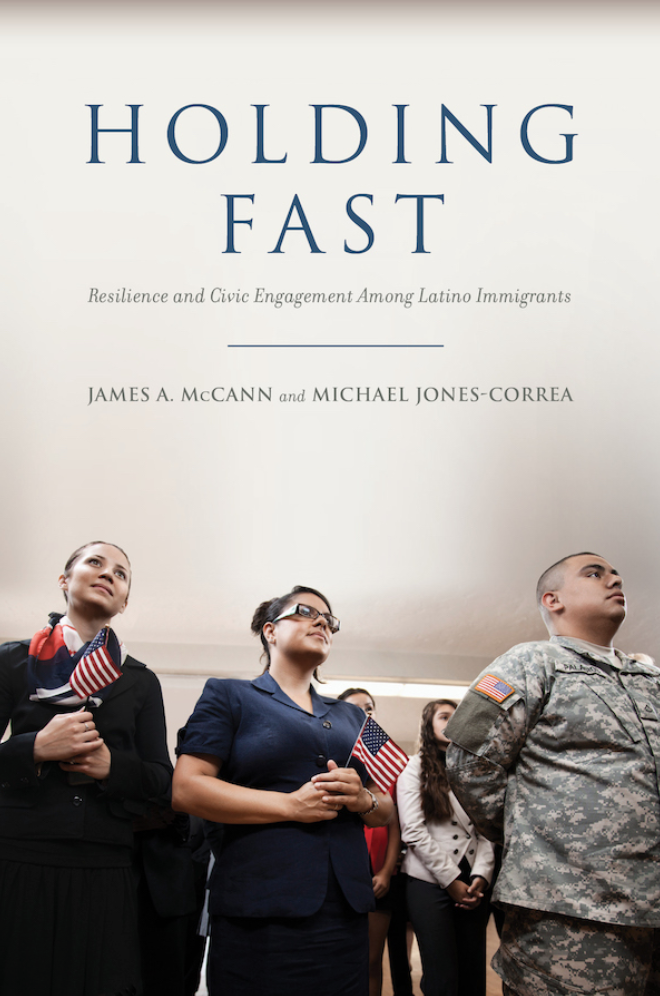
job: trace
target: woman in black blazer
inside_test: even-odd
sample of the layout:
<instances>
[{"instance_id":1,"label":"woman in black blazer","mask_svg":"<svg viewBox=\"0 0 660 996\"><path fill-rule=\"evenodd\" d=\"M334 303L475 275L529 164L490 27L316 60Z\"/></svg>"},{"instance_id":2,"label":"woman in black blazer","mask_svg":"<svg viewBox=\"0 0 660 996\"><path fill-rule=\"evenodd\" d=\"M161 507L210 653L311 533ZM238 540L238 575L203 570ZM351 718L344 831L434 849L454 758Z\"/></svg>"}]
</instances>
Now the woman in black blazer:
<instances>
[{"instance_id":1,"label":"woman in black blazer","mask_svg":"<svg viewBox=\"0 0 660 996\"><path fill-rule=\"evenodd\" d=\"M364 719L361 709L317 693L309 682L328 655L340 622L333 616L327 599L314 589L298 586L284 596L262 603L253 617L252 630L260 636L267 660L265 673L253 681L210 679L183 734L173 786L174 807L226 825L221 852L213 875L210 993L225 996L362 996L368 993L367 912L373 908L373 893L362 826L386 824L392 812L392 801L369 780L360 762L346 766Z\"/></svg>"},{"instance_id":2,"label":"woman in black blazer","mask_svg":"<svg viewBox=\"0 0 660 996\"><path fill-rule=\"evenodd\" d=\"M145 810L148 800L166 793L171 775L160 686L156 676L127 654L108 624L127 604L132 569L124 552L113 544L96 541L74 551L58 581L67 602L65 616L51 614L48 625L30 640L0 646L0 727L3 732L11 721L11 737L0 746L0 993L14 996L108 996L138 992L139 976L134 890L131 874L132 820Z\"/></svg>"}]
</instances>

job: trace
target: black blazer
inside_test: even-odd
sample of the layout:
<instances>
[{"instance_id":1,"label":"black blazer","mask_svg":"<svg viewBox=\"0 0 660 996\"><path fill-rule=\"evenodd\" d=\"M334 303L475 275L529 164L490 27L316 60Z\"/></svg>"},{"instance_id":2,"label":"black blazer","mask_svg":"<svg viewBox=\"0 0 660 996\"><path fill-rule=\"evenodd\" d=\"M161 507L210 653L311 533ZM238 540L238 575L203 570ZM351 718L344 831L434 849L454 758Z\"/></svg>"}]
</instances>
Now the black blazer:
<instances>
[{"instance_id":1,"label":"black blazer","mask_svg":"<svg viewBox=\"0 0 660 996\"><path fill-rule=\"evenodd\" d=\"M106 783L69 784L67 775L56 762L44 762L39 771L33 760L34 738L56 712L69 712L71 708L47 706L29 699L26 671L29 641L0 645L0 732L4 732L10 720L12 725L12 736L0 746L0 836L17 840L76 839L114 845L133 845L132 819L144 811L149 800L160 797L169 790L172 769L166 742L165 721L161 689L156 675L130 656L126 658L121 677L115 682L101 706L94 710L94 721L111 754L111 771Z\"/></svg>"},{"instance_id":2,"label":"black blazer","mask_svg":"<svg viewBox=\"0 0 660 996\"><path fill-rule=\"evenodd\" d=\"M178 753L211 754L222 761L220 778L252 788L292 793L315 774L326 770L329 758L345 766L364 719L364 713L354 705L312 692L313 716L288 698L268 672L253 681L210 679L186 727ZM279 823L226 825L219 855L212 879L211 913L229 916L308 916L320 909L326 893L331 866L350 905L360 913L375 908L362 820L344 808L335 820L306 824L292 821ZM354 759L353 764L366 781L365 767Z\"/></svg>"}]
</instances>

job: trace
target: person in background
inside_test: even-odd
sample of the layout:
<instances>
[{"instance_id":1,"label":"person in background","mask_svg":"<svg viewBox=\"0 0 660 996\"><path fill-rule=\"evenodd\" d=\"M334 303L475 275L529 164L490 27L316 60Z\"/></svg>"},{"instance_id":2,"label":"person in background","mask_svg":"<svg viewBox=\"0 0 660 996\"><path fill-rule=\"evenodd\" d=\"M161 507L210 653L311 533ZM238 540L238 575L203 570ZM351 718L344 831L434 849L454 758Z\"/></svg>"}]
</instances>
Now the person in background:
<instances>
[{"instance_id":1,"label":"person in background","mask_svg":"<svg viewBox=\"0 0 660 996\"><path fill-rule=\"evenodd\" d=\"M310 682L328 656L339 624L326 597L315 589L299 585L284 595L261 603L254 615L251 628L261 641L266 659L265 672L253 681L210 679L183 733L173 785L173 808L224 824L224 834L211 881L210 993L216 996L368 996L368 948L367 913L374 905L363 827L387 823L392 813L392 799L354 767L345 767L362 725L364 713L354 705L317 694Z\"/></svg>"},{"instance_id":2,"label":"person in background","mask_svg":"<svg viewBox=\"0 0 660 996\"><path fill-rule=\"evenodd\" d=\"M646 664L655 665L655 661L654 658L647 654L643 653L627 653L626 655L628 658L641 664Z\"/></svg>"},{"instance_id":3,"label":"person in background","mask_svg":"<svg viewBox=\"0 0 660 996\"><path fill-rule=\"evenodd\" d=\"M397 792L402 837L408 847L402 868L408 877L407 888L408 909L418 941L423 969L422 988L425 996L486 996L486 930L489 914L488 904L483 899L494 870L494 853L492 844L478 833L451 790L447 779L445 755L448 744L445 728L456 708L454 700L430 701L424 708L420 724L419 751L399 777Z\"/></svg>"},{"instance_id":4,"label":"person in background","mask_svg":"<svg viewBox=\"0 0 660 996\"><path fill-rule=\"evenodd\" d=\"M385 827L365 827L365 834L369 856L376 907L369 915L369 996L380 996L382 989L382 970L385 942L387 939L394 996L412 996L412 986L406 936L407 915L405 911L405 881L397 874L401 849L401 837L396 807L392 819ZM350 702L362 709L366 715L375 717L376 707L374 697L365 688L348 688L338 696L338 700ZM398 933L392 933L391 928L395 913L399 914L396 919ZM395 790L390 792L395 799Z\"/></svg>"},{"instance_id":5,"label":"person in background","mask_svg":"<svg viewBox=\"0 0 660 996\"><path fill-rule=\"evenodd\" d=\"M223 830L221 825L210 824L198 817L190 816L190 832L187 845L191 852L193 861L195 898L195 911L188 919L188 926L185 963L184 996L195 996L199 987L208 937L207 885L212 869L212 840L214 836L221 837Z\"/></svg>"},{"instance_id":6,"label":"person in background","mask_svg":"<svg viewBox=\"0 0 660 996\"><path fill-rule=\"evenodd\" d=\"M499 657L474 682L449 725L448 772L453 788L476 825L492 839L504 842L502 867L493 896L506 910L501 946L492 963L504 981L504 993L531 996L605 992L610 996L656 996L660 991L660 797L657 772L660 768L660 671L651 662L634 660L612 647L614 638L626 615L626 600L620 573L600 555L582 551L559 560L540 575L536 600L551 639L521 644Z\"/></svg>"},{"instance_id":7,"label":"person in background","mask_svg":"<svg viewBox=\"0 0 660 996\"><path fill-rule=\"evenodd\" d=\"M127 607L132 571L126 554L117 545L97 540L78 548L68 559L58 583L66 601L66 615L52 614L46 627L29 639L0 646L0 732L11 722L11 735L0 747L0 992L5 996L108 996L137 993L140 983L136 899L131 867L134 818L145 811L150 800L168 792L172 770L167 748L162 694L156 675L129 656L109 625Z\"/></svg>"},{"instance_id":8,"label":"person in background","mask_svg":"<svg viewBox=\"0 0 660 996\"><path fill-rule=\"evenodd\" d=\"M188 845L189 817L172 811L168 796L151 803L146 813L134 822L134 869L137 887L142 986L141 996L186 996L186 975L188 967L189 926L192 920L197 925L203 900L199 904L195 888L195 868L191 849Z\"/></svg>"}]
</instances>

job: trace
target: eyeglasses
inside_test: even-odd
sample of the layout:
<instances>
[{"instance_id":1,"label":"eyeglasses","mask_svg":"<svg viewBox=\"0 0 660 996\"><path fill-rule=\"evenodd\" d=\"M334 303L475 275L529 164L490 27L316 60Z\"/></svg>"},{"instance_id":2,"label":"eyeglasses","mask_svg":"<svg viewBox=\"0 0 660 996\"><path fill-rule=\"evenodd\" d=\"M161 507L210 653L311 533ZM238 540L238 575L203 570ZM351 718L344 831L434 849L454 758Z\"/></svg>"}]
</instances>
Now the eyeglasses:
<instances>
[{"instance_id":1,"label":"eyeglasses","mask_svg":"<svg viewBox=\"0 0 660 996\"><path fill-rule=\"evenodd\" d=\"M340 628L340 620L329 613L324 613L313 607L300 603L292 606L276 618L273 622L273 624L285 618L297 615L301 616L306 619L315 620L321 616L326 622L331 633L337 633Z\"/></svg>"}]
</instances>

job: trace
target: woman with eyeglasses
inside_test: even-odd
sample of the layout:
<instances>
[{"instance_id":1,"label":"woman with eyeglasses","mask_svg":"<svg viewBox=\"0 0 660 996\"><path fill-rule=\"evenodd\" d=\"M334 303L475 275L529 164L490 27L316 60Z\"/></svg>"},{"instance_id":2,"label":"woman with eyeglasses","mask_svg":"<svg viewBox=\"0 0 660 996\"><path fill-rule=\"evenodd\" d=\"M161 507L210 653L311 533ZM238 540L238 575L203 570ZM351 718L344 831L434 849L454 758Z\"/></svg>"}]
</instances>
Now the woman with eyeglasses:
<instances>
[{"instance_id":1,"label":"woman with eyeglasses","mask_svg":"<svg viewBox=\"0 0 660 996\"><path fill-rule=\"evenodd\" d=\"M260 604L254 615L251 630L260 637L266 659L263 675L252 681L210 679L182 735L173 788L174 807L225 825L222 847L214 872L211 901L210 994L220 996L368 996L368 947L367 914L374 904L363 826L386 824L392 812L392 801L370 781L359 760L347 765L365 716L356 706L317 694L310 682L328 656L339 625L326 598L315 589L299 585L286 594Z\"/></svg>"},{"instance_id":2,"label":"woman with eyeglasses","mask_svg":"<svg viewBox=\"0 0 660 996\"><path fill-rule=\"evenodd\" d=\"M169 790L172 768L167 748L162 694L156 675L129 655L109 624L126 609L132 572L126 553L112 543L92 542L77 549L68 559L58 583L66 601L66 614L52 613L46 626L29 639L0 646L0 735L11 721L11 736L0 745L0 992L5 996L119 996L138 993L140 983L137 912L132 864L134 837L132 820L146 811L150 799L161 796Z\"/></svg>"}]
</instances>

